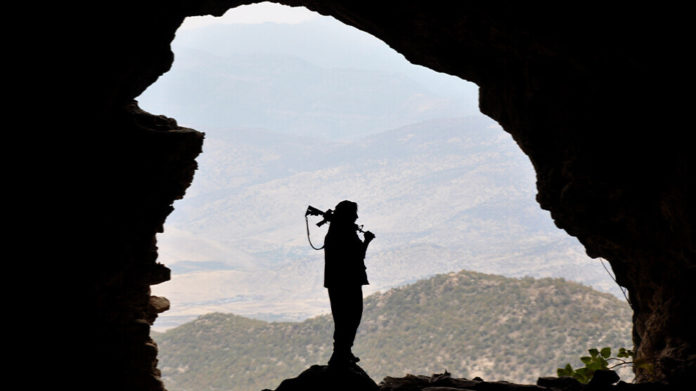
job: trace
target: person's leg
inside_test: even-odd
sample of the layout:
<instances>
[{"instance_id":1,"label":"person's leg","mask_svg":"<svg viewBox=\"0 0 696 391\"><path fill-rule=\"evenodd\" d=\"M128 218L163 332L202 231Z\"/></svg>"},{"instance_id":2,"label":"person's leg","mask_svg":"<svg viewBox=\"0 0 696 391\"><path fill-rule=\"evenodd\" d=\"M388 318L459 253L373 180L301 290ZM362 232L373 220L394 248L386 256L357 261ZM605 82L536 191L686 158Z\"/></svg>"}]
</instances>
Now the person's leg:
<instances>
[{"instance_id":1,"label":"person's leg","mask_svg":"<svg viewBox=\"0 0 696 391\"><path fill-rule=\"evenodd\" d=\"M363 308L362 293L361 285L356 287L352 287L348 293L346 307L347 307L348 319L347 332L350 346L352 346L361 320Z\"/></svg>"},{"instance_id":2,"label":"person's leg","mask_svg":"<svg viewBox=\"0 0 696 391\"><path fill-rule=\"evenodd\" d=\"M331 307L332 315L334 322L334 352L329 363L332 364L345 363L348 359L352 342L351 336L352 323L350 310L351 310L348 290L341 288L329 288L328 290Z\"/></svg>"},{"instance_id":3,"label":"person's leg","mask_svg":"<svg viewBox=\"0 0 696 391\"><path fill-rule=\"evenodd\" d=\"M349 288L351 289L347 293L347 299L346 304L348 316L346 334L348 350L350 359L355 362L359 361L359 358L353 355L351 349L354 343L355 337L361 321L363 309L363 302L362 287L358 285L358 286Z\"/></svg>"}]
</instances>

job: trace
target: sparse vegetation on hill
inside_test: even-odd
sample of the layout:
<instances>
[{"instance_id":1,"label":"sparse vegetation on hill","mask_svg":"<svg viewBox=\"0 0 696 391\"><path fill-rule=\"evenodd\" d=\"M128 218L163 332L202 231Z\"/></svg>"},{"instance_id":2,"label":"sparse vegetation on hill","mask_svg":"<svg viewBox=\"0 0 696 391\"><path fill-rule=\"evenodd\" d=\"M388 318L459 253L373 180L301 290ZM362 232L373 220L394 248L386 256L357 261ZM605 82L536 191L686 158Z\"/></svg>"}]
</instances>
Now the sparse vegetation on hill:
<instances>
[{"instance_id":1,"label":"sparse vegetation on hill","mask_svg":"<svg viewBox=\"0 0 696 391\"><path fill-rule=\"evenodd\" d=\"M631 311L628 305L612 296L562 279L515 279L466 271L437 276L366 298L364 315L353 352L361 358L361 366L378 382L385 376L402 376L407 373L430 374L446 370L459 377L480 376L488 380L503 380L534 383L537 377L554 375L557 367L564 362L574 363L589 346L630 346ZM160 347L160 365L168 389L172 391L223 390L257 390L276 387L282 379L295 376L312 364L325 364L331 354L333 325L329 314L297 323L270 323L217 312L154 336Z\"/></svg>"}]
</instances>

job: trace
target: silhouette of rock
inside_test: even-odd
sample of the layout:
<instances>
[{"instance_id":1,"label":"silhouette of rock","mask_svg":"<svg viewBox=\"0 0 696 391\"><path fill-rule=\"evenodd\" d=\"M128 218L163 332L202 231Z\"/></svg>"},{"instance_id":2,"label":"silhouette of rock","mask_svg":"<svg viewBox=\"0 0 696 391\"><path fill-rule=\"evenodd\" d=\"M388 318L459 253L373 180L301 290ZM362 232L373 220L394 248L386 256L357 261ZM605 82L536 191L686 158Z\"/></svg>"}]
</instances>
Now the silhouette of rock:
<instances>
[{"instance_id":1,"label":"silhouette of rock","mask_svg":"<svg viewBox=\"0 0 696 391\"><path fill-rule=\"evenodd\" d=\"M387 377L379 385L381 391L454 391L458 390L475 391L634 391L658 391L677 390L678 388L659 383L630 384L622 382L612 385L618 378L614 371L601 371L597 381L583 384L571 377L546 377L538 379L537 385L518 384L502 381L488 382L478 377L471 380L466 379L454 378L447 372L430 376L410 375L400 378Z\"/></svg>"},{"instance_id":2,"label":"silhouette of rock","mask_svg":"<svg viewBox=\"0 0 696 391\"><path fill-rule=\"evenodd\" d=\"M589 383L590 386L600 389L601 388L607 388L620 380L620 378L615 371L607 369L603 370L596 370L594 373L592 378Z\"/></svg>"},{"instance_id":3,"label":"silhouette of rock","mask_svg":"<svg viewBox=\"0 0 696 391\"><path fill-rule=\"evenodd\" d=\"M407 375L402 378L397 378L387 377L380 384L380 391L436 391L471 390L502 391L535 391L548 390L546 387L516 384L502 381L498 382L487 382L477 377L471 380L462 378L454 378L447 372L440 374L435 374L431 376L415 375Z\"/></svg>"},{"instance_id":4,"label":"silhouette of rock","mask_svg":"<svg viewBox=\"0 0 696 391\"><path fill-rule=\"evenodd\" d=\"M537 380L537 385L550 388L561 389L571 391L581 390L583 386L577 379L570 377L542 377Z\"/></svg>"},{"instance_id":5,"label":"silhouette of rock","mask_svg":"<svg viewBox=\"0 0 696 391\"><path fill-rule=\"evenodd\" d=\"M428 376L407 374L406 376L401 378L387 377L380 383L380 390L385 391L400 391L421 390L426 388L463 389L471 389L476 387L483 380L473 380L452 378L448 372L441 374L435 374L429 377Z\"/></svg>"},{"instance_id":6,"label":"silhouette of rock","mask_svg":"<svg viewBox=\"0 0 696 391\"><path fill-rule=\"evenodd\" d=\"M410 61L478 83L480 110L499 122L535 164L540 207L550 211L556 225L579 239L591 257L605 257L611 264L619 284L628 288L633 310L636 359L650 364L636 369L638 380L692 384L696 378L696 329L693 324L696 236L696 177L693 172L696 162L691 143L685 142L692 113L690 100L676 98L691 89L693 62L684 48L692 47L688 6L627 7L621 2L596 2L565 12L559 4L541 2L371 2L281 0L283 4L307 7L375 35ZM140 112L133 100L171 67L174 57L169 45L186 16L221 15L241 1L134 1L107 2L108 12L99 12L97 18L85 18L73 7L60 7L62 13L50 15L55 24L45 30L60 37L60 72L33 72L19 80L32 80L40 74L57 85L42 89L41 97L61 118L48 115L30 121L37 140L55 133L55 123L70 124L64 148L55 147L55 162L48 158L64 185L70 203L43 207L59 216L44 221L71 222L57 242L73 243L77 237L82 246L68 245L59 273L41 267L54 263L54 257L37 257L29 263L56 284L66 312L72 311L91 321L87 338L79 326L70 337L54 331L48 340L91 341L74 346L90 363L81 373L98 373L114 389L164 390L157 368L156 352L140 320L152 319L157 308L150 305L150 285L168 280L168 269L157 262L156 234L192 180L204 134L176 126L176 121ZM41 65L48 55L37 49ZM83 100L65 99L66 92ZM30 321L42 322L43 313Z\"/></svg>"},{"instance_id":7,"label":"silhouette of rock","mask_svg":"<svg viewBox=\"0 0 696 391\"><path fill-rule=\"evenodd\" d=\"M294 378L283 380L275 391L326 391L330 390L343 391L378 391L379 387L367 374L363 369L356 365L348 367L338 367L322 365L313 365L298 376Z\"/></svg>"}]
</instances>

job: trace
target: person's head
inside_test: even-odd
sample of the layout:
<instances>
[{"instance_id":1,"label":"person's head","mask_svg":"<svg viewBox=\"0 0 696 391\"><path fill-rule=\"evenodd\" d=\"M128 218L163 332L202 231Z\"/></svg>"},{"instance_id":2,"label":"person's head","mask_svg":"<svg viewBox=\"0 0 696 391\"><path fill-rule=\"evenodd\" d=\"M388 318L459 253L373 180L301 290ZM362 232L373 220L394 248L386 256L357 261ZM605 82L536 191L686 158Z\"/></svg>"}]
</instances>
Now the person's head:
<instances>
[{"instance_id":1,"label":"person's head","mask_svg":"<svg viewBox=\"0 0 696 391\"><path fill-rule=\"evenodd\" d=\"M335 208L333 212L332 220L332 224L337 223L341 225L346 224L354 224L358 217L357 210L358 212L358 206L356 202L345 200L338 203Z\"/></svg>"}]
</instances>

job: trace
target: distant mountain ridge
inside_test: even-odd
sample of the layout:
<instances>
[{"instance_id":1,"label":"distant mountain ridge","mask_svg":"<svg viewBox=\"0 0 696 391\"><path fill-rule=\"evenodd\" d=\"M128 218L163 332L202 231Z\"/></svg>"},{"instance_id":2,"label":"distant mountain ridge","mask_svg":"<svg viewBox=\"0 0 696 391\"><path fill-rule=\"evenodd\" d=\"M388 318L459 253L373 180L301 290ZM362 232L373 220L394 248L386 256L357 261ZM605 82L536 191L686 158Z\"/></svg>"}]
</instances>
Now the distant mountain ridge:
<instances>
[{"instance_id":1,"label":"distant mountain ridge","mask_svg":"<svg viewBox=\"0 0 696 391\"><path fill-rule=\"evenodd\" d=\"M164 75L138 99L145 109L154 113L173 114L182 125L204 130L214 127L238 126L272 129L279 133L339 139L351 139L424 120L446 117L458 117L477 113L477 87L460 79L408 63L403 57L373 37L335 21L322 20L290 25L268 23L261 25L213 25L190 31L181 31L172 45L176 57L172 70Z\"/></svg>"},{"instance_id":2,"label":"distant mountain ridge","mask_svg":"<svg viewBox=\"0 0 696 391\"><path fill-rule=\"evenodd\" d=\"M360 203L360 222L378 235L367 256L370 293L449 271L467 269L512 276L567 277L607 291L618 291L598 262L588 259L579 243L555 227L547 212L541 211L535 199L534 173L529 161L498 124L477 112L477 86L454 77L411 64L376 38L327 17L297 25L212 25L198 29L178 31L172 46L175 56L174 66L138 99L144 110L174 117L181 124L207 133L194 182L166 222L164 233L158 236L159 260L173 270L172 281L153 287L154 293L171 299L172 309L160 317L154 327L161 330L210 312L230 312L266 320L301 320L329 311L321 292L322 255L309 249L302 216L308 204L327 210L345 198ZM325 231L311 225L312 238L320 243Z\"/></svg>"},{"instance_id":3,"label":"distant mountain ridge","mask_svg":"<svg viewBox=\"0 0 696 391\"><path fill-rule=\"evenodd\" d=\"M344 198L359 202L359 222L378 235L368 252L366 261L370 283L368 294L440 273L466 269L511 276L564 277L608 290L615 286L598 262L589 259L577 241L556 228L547 213L535 202L534 174L527 159L495 122L483 116L427 121L350 142L332 142L245 129L209 134L199 161L200 168L185 198L175 203L175 211L168 219L164 234L159 235L160 261L173 269L173 280L154 287L154 293L172 299L172 309L163 314L156 325L170 327L207 312L232 312L262 319L302 320L329 311L322 292L323 254L309 249L303 216L307 205L328 209ZM326 230L309 224L313 242L321 244ZM262 286L257 281L274 281Z\"/></svg>"},{"instance_id":4,"label":"distant mountain ridge","mask_svg":"<svg viewBox=\"0 0 696 391\"><path fill-rule=\"evenodd\" d=\"M180 49L181 59L173 65L180 68L174 73L168 74L140 100L145 108L158 112L181 112L177 119L184 125L205 129L212 127L237 126L260 127L287 134L344 139L351 139L422 120L473 114L465 109L468 105L441 95L399 73L385 71L320 67L295 56L274 54L227 54L222 57L196 49ZM167 107L159 107L156 102L168 102Z\"/></svg>"},{"instance_id":5,"label":"distant mountain ridge","mask_svg":"<svg viewBox=\"0 0 696 391\"><path fill-rule=\"evenodd\" d=\"M578 359L589 347L630 347L631 311L627 304L610 295L561 279L515 279L466 271L437 276L366 298L364 315L354 350L361 359L360 365L378 382L386 376L402 376L407 373L421 374L440 373L445 370L462 377L480 376L487 380L502 380L531 383L539 376L554 375L556 368L568 362L578 365ZM160 365L167 388L172 391L182 391L207 389L250 391L276 387L282 379L295 376L312 364L325 364L331 353L332 320L328 314L297 323L270 323L229 314L208 314L162 334L154 334L160 350Z\"/></svg>"}]
</instances>

